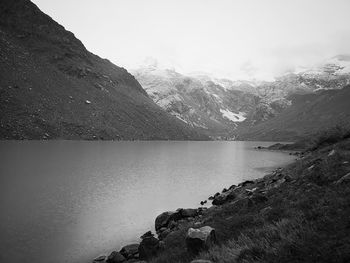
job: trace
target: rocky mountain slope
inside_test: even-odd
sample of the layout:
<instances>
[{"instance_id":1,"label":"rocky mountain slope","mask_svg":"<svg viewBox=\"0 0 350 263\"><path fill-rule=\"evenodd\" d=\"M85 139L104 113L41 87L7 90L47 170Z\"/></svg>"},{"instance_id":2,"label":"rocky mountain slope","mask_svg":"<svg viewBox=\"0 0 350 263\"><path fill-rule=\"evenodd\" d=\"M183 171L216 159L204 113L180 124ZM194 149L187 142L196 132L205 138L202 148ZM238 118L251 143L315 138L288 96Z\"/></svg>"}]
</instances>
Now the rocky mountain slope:
<instances>
[{"instance_id":1,"label":"rocky mountain slope","mask_svg":"<svg viewBox=\"0 0 350 263\"><path fill-rule=\"evenodd\" d=\"M342 89L324 90L317 91L313 93L301 95L291 95L289 98L292 102L291 106L275 117L265 122L263 122L257 125L253 125L246 123L238 129L239 138L243 140L293 140L315 133L316 131L337 125L348 126L350 125L350 86L348 85Z\"/></svg>"},{"instance_id":2,"label":"rocky mountain slope","mask_svg":"<svg viewBox=\"0 0 350 263\"><path fill-rule=\"evenodd\" d=\"M323 89L340 89L350 84L350 55L342 54L324 60L310 67L299 67L292 71L288 72L283 75L276 77L274 81L244 80L235 81L227 79L222 79L213 77L208 78L227 89L244 90L269 100L272 100L278 98L286 97L292 94L304 94Z\"/></svg>"},{"instance_id":3,"label":"rocky mountain slope","mask_svg":"<svg viewBox=\"0 0 350 263\"><path fill-rule=\"evenodd\" d=\"M312 67L300 68L293 72L280 76L273 81L251 81L245 80L235 81L217 78L205 73L196 73L184 75L172 70L159 68L156 63L142 67L132 72L140 82L152 99L161 107L184 122L189 124L200 132L204 132L213 138L230 139L237 138L237 133L241 139L266 139L270 140L289 139L295 139L314 129L319 129L326 125L332 125L342 120L346 121L347 108L332 107L339 110L319 111L320 117L313 117L308 122L307 118L311 117L310 112L305 112L305 120L301 121L298 115L291 114L290 112L300 112L309 108L303 104L303 100L307 101L313 94L318 98L320 91L341 89L350 83L350 56L344 55L338 55ZM269 125L276 132L262 136L257 130L265 131L264 125ZM298 124L292 132L286 125L276 124L283 121ZM324 123L318 121L318 119L328 120ZM317 112L311 114L317 116Z\"/></svg>"},{"instance_id":4,"label":"rocky mountain slope","mask_svg":"<svg viewBox=\"0 0 350 263\"><path fill-rule=\"evenodd\" d=\"M173 70L165 69L161 69L154 65L150 65L132 71L137 80L142 84L146 91L155 102L169 113L175 116L180 120L192 126L193 128L214 138L219 138L230 139L235 137L235 131L238 125L247 118L252 118L251 113L264 104L262 100L257 96L251 93L240 90L231 89L227 89L209 79L204 79L200 77L183 75ZM263 118L260 116L253 116L257 118Z\"/></svg>"},{"instance_id":5,"label":"rocky mountain slope","mask_svg":"<svg viewBox=\"0 0 350 263\"><path fill-rule=\"evenodd\" d=\"M32 3L28 0L1 0L0 8L0 139L49 139L53 138L76 139L206 139L183 122L165 112L151 100L136 79L124 69L89 52L79 40L70 32L43 13Z\"/></svg>"}]
</instances>

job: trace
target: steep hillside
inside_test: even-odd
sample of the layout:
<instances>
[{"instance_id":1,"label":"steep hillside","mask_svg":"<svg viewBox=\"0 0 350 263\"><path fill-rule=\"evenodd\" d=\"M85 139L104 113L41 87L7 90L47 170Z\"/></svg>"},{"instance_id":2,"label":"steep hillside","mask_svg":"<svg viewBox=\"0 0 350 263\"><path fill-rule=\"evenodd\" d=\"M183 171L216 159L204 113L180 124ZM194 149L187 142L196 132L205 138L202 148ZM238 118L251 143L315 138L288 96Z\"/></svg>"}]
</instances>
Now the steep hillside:
<instances>
[{"instance_id":1,"label":"steep hillside","mask_svg":"<svg viewBox=\"0 0 350 263\"><path fill-rule=\"evenodd\" d=\"M290 96L298 94L308 94L323 90L336 89L340 89L350 84L350 55L342 54L326 59L311 67L300 67L293 71L278 77L273 81L246 81L248 80L235 81L224 79L213 78L213 81L221 85L227 89L244 90L256 95L260 98L260 103L247 115L247 119L242 125L248 124L253 125L266 121L276 116L286 108L288 108L291 104Z\"/></svg>"},{"instance_id":2,"label":"steep hillside","mask_svg":"<svg viewBox=\"0 0 350 263\"><path fill-rule=\"evenodd\" d=\"M49 139L54 138L77 139L206 139L181 121L166 113L151 100L136 79L124 69L87 51L83 44L64 28L42 12L32 3L28 0L1 0L0 5L0 120L0 139Z\"/></svg>"},{"instance_id":3,"label":"steep hillside","mask_svg":"<svg viewBox=\"0 0 350 263\"><path fill-rule=\"evenodd\" d=\"M153 100L166 111L175 116L180 120L190 125L197 130L214 138L222 138L227 139L234 138L237 125L241 122L245 120L248 115L260 102L259 98L253 94L238 90L229 90L211 81L204 81L200 78L183 75L173 70L165 69L161 69L154 65L145 67L132 71L136 78L142 85Z\"/></svg>"},{"instance_id":4,"label":"steep hillside","mask_svg":"<svg viewBox=\"0 0 350 263\"><path fill-rule=\"evenodd\" d=\"M174 262L183 263L211 263L218 262L222 263L289 262L349 262L350 258L349 241L349 224L345 223L350 214L350 202L349 198L350 190L350 141L348 136L342 140L321 146L314 150L305 152L297 161L283 168L279 168L261 178L255 180L242 182L237 185L232 185L209 197L213 205L207 209L181 209L165 212L156 218L155 225L161 222L162 228L158 230L158 237L161 242L153 236L154 243L159 242L163 249L156 250L151 256L150 263L158 263ZM183 212L191 211L192 215L182 218ZM140 242L139 251L143 249L145 243L144 239Z\"/></svg>"},{"instance_id":5,"label":"steep hillside","mask_svg":"<svg viewBox=\"0 0 350 263\"><path fill-rule=\"evenodd\" d=\"M251 125L247 122L238 129L239 139L246 140L293 140L312 134L319 130L338 125L346 126L350 125L350 86L347 86L339 90L324 90L309 94L301 95L294 95L289 98L292 102L292 105L277 116L265 122L255 125Z\"/></svg>"}]
</instances>

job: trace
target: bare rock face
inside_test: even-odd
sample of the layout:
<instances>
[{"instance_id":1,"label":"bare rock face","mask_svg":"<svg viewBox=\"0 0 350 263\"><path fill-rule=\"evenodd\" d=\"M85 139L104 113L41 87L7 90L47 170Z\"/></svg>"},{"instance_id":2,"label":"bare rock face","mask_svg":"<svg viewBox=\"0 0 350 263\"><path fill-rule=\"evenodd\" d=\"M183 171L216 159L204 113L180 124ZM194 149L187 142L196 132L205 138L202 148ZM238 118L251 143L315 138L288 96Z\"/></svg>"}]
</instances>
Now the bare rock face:
<instances>
[{"instance_id":1,"label":"bare rock face","mask_svg":"<svg viewBox=\"0 0 350 263\"><path fill-rule=\"evenodd\" d=\"M188 230L186 238L186 243L187 249L190 253L197 254L201 251L209 249L212 245L216 243L216 240L215 229L209 226L205 226L198 229L190 228Z\"/></svg>"}]
</instances>

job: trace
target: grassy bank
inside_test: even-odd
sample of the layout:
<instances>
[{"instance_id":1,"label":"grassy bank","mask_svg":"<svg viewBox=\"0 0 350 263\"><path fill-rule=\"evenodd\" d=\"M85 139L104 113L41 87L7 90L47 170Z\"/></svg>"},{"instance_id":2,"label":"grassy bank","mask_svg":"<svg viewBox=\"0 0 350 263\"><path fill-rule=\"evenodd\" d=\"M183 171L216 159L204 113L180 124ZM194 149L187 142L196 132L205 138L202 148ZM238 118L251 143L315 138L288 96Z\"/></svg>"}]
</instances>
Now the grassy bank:
<instances>
[{"instance_id":1,"label":"grassy bank","mask_svg":"<svg viewBox=\"0 0 350 263\"><path fill-rule=\"evenodd\" d=\"M342 131L337 128L314 137L310 140L304 142L304 151L302 156L294 163L286 167L253 182L230 188L235 197L222 204L209 208L200 216L191 221L181 222L164 240L163 250L151 262L155 263L168 262L189 262L194 259L206 259L216 262L350 262L350 175L346 176L350 171L350 145L349 132ZM188 228L193 227L197 228L202 226L211 226L215 229L218 242L207 251L195 256L188 253L186 249L185 238Z\"/></svg>"}]
</instances>

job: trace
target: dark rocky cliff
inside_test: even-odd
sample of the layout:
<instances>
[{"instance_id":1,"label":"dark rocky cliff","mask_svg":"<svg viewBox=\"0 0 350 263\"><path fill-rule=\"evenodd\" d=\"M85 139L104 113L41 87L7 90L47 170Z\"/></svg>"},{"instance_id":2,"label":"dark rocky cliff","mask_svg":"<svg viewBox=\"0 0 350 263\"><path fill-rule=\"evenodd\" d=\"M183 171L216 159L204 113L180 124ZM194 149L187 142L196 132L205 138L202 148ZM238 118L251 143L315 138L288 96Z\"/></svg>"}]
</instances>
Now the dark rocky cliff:
<instances>
[{"instance_id":1,"label":"dark rocky cliff","mask_svg":"<svg viewBox=\"0 0 350 263\"><path fill-rule=\"evenodd\" d=\"M136 79L123 68L117 66L89 52L80 41L70 32L40 11L38 7L28 0L1 0L0 6L0 139L40 139L44 138L87 139L207 139L164 111L151 100Z\"/></svg>"}]
</instances>

